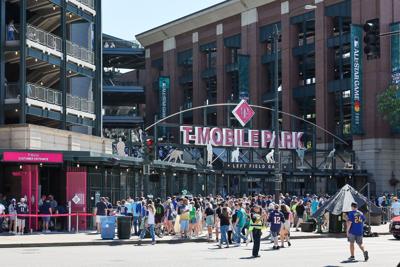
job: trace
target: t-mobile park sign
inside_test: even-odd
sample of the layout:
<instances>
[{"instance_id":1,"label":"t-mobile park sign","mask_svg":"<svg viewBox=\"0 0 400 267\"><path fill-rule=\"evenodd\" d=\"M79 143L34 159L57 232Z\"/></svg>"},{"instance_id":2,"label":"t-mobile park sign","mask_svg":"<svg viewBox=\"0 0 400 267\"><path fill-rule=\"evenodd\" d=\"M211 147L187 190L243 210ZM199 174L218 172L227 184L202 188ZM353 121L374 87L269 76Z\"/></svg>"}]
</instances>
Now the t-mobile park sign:
<instances>
[{"instance_id":1,"label":"t-mobile park sign","mask_svg":"<svg viewBox=\"0 0 400 267\"><path fill-rule=\"evenodd\" d=\"M191 144L201 146L206 146L210 144L213 146L232 147L253 148L275 148L276 136L274 131L264 130L252 130L210 127L181 126L180 128L183 138L183 144L187 145ZM302 132L297 132L281 131L279 135L279 147L282 149L298 149L304 147L301 139L304 133Z\"/></svg>"}]
</instances>

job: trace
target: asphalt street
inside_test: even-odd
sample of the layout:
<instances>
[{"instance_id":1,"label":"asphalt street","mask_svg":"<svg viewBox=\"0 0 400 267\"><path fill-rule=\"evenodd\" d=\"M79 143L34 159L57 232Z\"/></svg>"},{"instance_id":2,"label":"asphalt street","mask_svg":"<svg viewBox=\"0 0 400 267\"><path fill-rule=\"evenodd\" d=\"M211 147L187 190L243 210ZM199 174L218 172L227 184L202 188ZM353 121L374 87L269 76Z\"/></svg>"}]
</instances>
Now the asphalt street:
<instances>
[{"instance_id":1,"label":"asphalt street","mask_svg":"<svg viewBox=\"0 0 400 267\"><path fill-rule=\"evenodd\" d=\"M333 238L317 239L293 240L292 247L282 249L278 251L272 251L270 242L262 242L260 258L250 258L252 243L247 248L244 244L241 248L232 247L228 249L218 249L214 243L199 243L146 245L140 246L132 245L110 246L62 247L38 248L26 248L0 249L0 265L6 267L19 266L23 267L32 266L55 266L59 267L64 266L74 267L83 266L171 266L175 267L186 266L195 267L216 266L220 267L225 266L276 266L283 267L287 266L306 267L323 266L327 267L344 266L370 266L395 267L400 261L400 241L395 240L390 236L383 236L376 238L365 238L365 244L370 254L370 260L365 263L359 249L356 254L356 261L350 263L345 261L349 257L348 244L345 239L337 239Z\"/></svg>"}]
</instances>

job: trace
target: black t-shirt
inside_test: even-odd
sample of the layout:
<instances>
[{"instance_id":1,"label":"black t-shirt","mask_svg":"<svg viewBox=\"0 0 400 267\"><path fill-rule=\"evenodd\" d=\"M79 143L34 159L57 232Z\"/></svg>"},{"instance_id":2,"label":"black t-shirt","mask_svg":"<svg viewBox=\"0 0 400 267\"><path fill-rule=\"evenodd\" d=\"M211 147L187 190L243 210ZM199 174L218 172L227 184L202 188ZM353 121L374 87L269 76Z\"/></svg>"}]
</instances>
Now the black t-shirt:
<instances>
[{"instance_id":1,"label":"black t-shirt","mask_svg":"<svg viewBox=\"0 0 400 267\"><path fill-rule=\"evenodd\" d=\"M110 216L111 212L111 211L113 208L112 204L111 203L107 203L106 206L106 207L108 210L107 211L107 215Z\"/></svg>"},{"instance_id":2,"label":"black t-shirt","mask_svg":"<svg viewBox=\"0 0 400 267\"><path fill-rule=\"evenodd\" d=\"M218 207L215 211L216 215L220 216L221 212L222 212L221 207Z\"/></svg>"},{"instance_id":3,"label":"black t-shirt","mask_svg":"<svg viewBox=\"0 0 400 267\"><path fill-rule=\"evenodd\" d=\"M208 207L207 207L205 211L206 216L214 215L214 210L212 208Z\"/></svg>"},{"instance_id":4,"label":"black t-shirt","mask_svg":"<svg viewBox=\"0 0 400 267\"><path fill-rule=\"evenodd\" d=\"M220 226L222 226L229 225L230 223L229 216L225 216L221 213L219 216L220 220Z\"/></svg>"},{"instance_id":5,"label":"black t-shirt","mask_svg":"<svg viewBox=\"0 0 400 267\"><path fill-rule=\"evenodd\" d=\"M50 201L45 201L40 208L40 210L39 210L41 214L50 214L51 205Z\"/></svg>"},{"instance_id":6,"label":"black t-shirt","mask_svg":"<svg viewBox=\"0 0 400 267\"><path fill-rule=\"evenodd\" d=\"M302 217L304 214L305 209L304 205L298 205L296 208L296 212L298 217Z\"/></svg>"},{"instance_id":7,"label":"black t-shirt","mask_svg":"<svg viewBox=\"0 0 400 267\"><path fill-rule=\"evenodd\" d=\"M18 203L17 206L17 210L16 208L17 214L28 214L28 207L26 203ZM19 220L20 219L25 219L26 217L21 216L17 216Z\"/></svg>"},{"instance_id":8,"label":"black t-shirt","mask_svg":"<svg viewBox=\"0 0 400 267\"><path fill-rule=\"evenodd\" d=\"M101 216L105 216L106 214L107 205L103 202L101 202L101 201L96 204L97 211L96 215Z\"/></svg>"},{"instance_id":9,"label":"black t-shirt","mask_svg":"<svg viewBox=\"0 0 400 267\"><path fill-rule=\"evenodd\" d=\"M289 220L289 213L285 211L280 211L283 213L285 220Z\"/></svg>"}]
</instances>

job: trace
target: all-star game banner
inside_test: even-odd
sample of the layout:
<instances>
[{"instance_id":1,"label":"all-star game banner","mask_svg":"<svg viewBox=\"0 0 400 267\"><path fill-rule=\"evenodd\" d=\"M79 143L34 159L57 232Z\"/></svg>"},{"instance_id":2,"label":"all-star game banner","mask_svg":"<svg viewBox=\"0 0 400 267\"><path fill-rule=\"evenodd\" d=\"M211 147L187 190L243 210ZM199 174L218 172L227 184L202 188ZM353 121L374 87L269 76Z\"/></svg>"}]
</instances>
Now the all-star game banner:
<instances>
[{"instance_id":1,"label":"all-star game banner","mask_svg":"<svg viewBox=\"0 0 400 267\"><path fill-rule=\"evenodd\" d=\"M358 25L351 25L351 92L352 114L352 125L351 123L352 134L359 135L363 134L362 112L363 108L362 95L363 85L362 80L363 82L362 69L363 71L362 60L362 40L363 30L362 26Z\"/></svg>"},{"instance_id":2,"label":"all-star game banner","mask_svg":"<svg viewBox=\"0 0 400 267\"><path fill-rule=\"evenodd\" d=\"M170 88L170 77L166 76L160 76L159 79L159 104L160 106L159 119L162 119L168 116L169 112L169 108ZM163 136L166 135L166 128L162 127L161 131Z\"/></svg>"}]
</instances>

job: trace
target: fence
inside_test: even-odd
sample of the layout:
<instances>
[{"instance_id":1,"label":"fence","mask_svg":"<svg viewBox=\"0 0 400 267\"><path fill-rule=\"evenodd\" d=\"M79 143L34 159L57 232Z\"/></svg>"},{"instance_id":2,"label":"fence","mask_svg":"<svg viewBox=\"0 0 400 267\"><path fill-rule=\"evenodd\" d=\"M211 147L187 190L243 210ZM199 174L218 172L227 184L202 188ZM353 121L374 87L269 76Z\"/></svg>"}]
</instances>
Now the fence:
<instances>
[{"instance_id":1,"label":"fence","mask_svg":"<svg viewBox=\"0 0 400 267\"><path fill-rule=\"evenodd\" d=\"M67 43L67 55L74 57L88 63L93 64L94 64L94 53L85 48L78 46L80 45L75 44L70 41L66 41Z\"/></svg>"},{"instance_id":2,"label":"fence","mask_svg":"<svg viewBox=\"0 0 400 267\"><path fill-rule=\"evenodd\" d=\"M60 106L61 104L62 106L62 93L59 91L29 83L26 85L27 93L27 97L33 99Z\"/></svg>"},{"instance_id":3,"label":"fence","mask_svg":"<svg viewBox=\"0 0 400 267\"><path fill-rule=\"evenodd\" d=\"M27 31L26 35L27 39L59 52L62 52L62 38L35 27L31 25L27 25ZM94 63L94 52L90 51L89 50L78 45L72 42L67 40L66 42L67 50L67 55L78 59L93 65Z\"/></svg>"},{"instance_id":4,"label":"fence","mask_svg":"<svg viewBox=\"0 0 400 267\"><path fill-rule=\"evenodd\" d=\"M9 83L5 86L6 88L6 92L5 99L16 99L20 97L19 83Z\"/></svg>"},{"instance_id":5,"label":"fence","mask_svg":"<svg viewBox=\"0 0 400 267\"><path fill-rule=\"evenodd\" d=\"M62 40L61 38L54 35L31 25L27 25L27 31L26 38L34 42L55 50L59 52L62 52Z\"/></svg>"},{"instance_id":6,"label":"fence","mask_svg":"<svg viewBox=\"0 0 400 267\"><path fill-rule=\"evenodd\" d=\"M138 41L134 40L127 41L127 40L109 39L107 40L103 40L103 47L106 48L142 48L141 44Z\"/></svg>"},{"instance_id":7,"label":"fence","mask_svg":"<svg viewBox=\"0 0 400 267\"><path fill-rule=\"evenodd\" d=\"M67 95L67 107L72 109L90 113L94 113L94 102L85 98L80 98L82 97L75 96L68 94Z\"/></svg>"}]
</instances>

